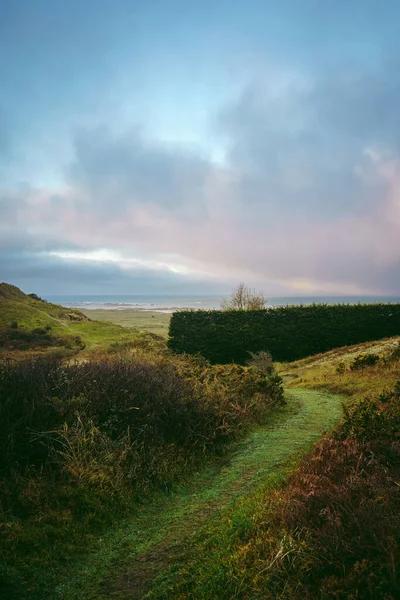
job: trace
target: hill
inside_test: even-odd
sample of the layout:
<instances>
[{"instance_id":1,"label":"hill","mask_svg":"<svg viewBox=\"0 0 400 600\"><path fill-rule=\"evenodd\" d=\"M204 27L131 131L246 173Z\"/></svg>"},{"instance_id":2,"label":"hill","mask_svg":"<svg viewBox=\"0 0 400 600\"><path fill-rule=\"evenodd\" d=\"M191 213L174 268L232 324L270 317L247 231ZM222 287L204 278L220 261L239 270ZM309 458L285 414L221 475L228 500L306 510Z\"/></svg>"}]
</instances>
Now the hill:
<instances>
[{"instance_id":1,"label":"hill","mask_svg":"<svg viewBox=\"0 0 400 600\"><path fill-rule=\"evenodd\" d=\"M100 347L104 348L114 344L135 343L157 337L142 332L135 328L126 328L114 323L94 321L79 311L47 302L35 294L26 294L17 287L7 283L0 283L0 351L12 352L16 354L20 351L42 352L50 349L61 348L66 349L71 352L81 351L85 348L89 350Z\"/></svg>"},{"instance_id":2,"label":"hill","mask_svg":"<svg viewBox=\"0 0 400 600\"><path fill-rule=\"evenodd\" d=\"M63 331L68 327L71 322L88 322L90 319L78 311L62 307L43 300L34 294L26 294L17 287L3 282L0 285L0 327L10 327L12 324L16 329L15 324L23 330L30 331L34 328L50 326L53 331Z\"/></svg>"}]
</instances>

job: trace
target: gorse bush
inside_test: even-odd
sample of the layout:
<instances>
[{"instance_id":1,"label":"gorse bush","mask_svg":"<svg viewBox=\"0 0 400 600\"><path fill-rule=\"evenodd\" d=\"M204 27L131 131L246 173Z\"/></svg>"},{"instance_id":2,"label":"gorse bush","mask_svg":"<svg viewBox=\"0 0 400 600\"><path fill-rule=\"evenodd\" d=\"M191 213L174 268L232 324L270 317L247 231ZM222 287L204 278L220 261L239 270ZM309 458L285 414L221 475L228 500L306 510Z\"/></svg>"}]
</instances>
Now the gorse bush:
<instances>
[{"instance_id":1,"label":"gorse bush","mask_svg":"<svg viewBox=\"0 0 400 600\"><path fill-rule=\"evenodd\" d=\"M340 361L337 365L336 370L337 373L342 374L346 371L346 363L344 361Z\"/></svg>"},{"instance_id":2,"label":"gorse bush","mask_svg":"<svg viewBox=\"0 0 400 600\"><path fill-rule=\"evenodd\" d=\"M375 365L380 359L379 355L372 353L366 354L360 354L351 362L350 367L351 370L359 370L369 366Z\"/></svg>"},{"instance_id":3,"label":"gorse bush","mask_svg":"<svg viewBox=\"0 0 400 600\"><path fill-rule=\"evenodd\" d=\"M347 366L345 361L340 361L336 367L336 373L342 374L346 372L348 365L351 371L357 371L376 365L380 361L385 361L386 363L390 361L390 357L386 358L383 356L378 355L374 353L359 353Z\"/></svg>"},{"instance_id":4,"label":"gorse bush","mask_svg":"<svg viewBox=\"0 0 400 600\"><path fill-rule=\"evenodd\" d=\"M278 307L262 310L200 311L179 311L172 315L169 334L169 347L176 352L181 353L200 354L213 363L227 363L234 362L244 364L248 361L249 352L269 351L275 361L291 361L339 347L396 335L400 334L400 304L323 305Z\"/></svg>"},{"instance_id":5,"label":"gorse bush","mask_svg":"<svg viewBox=\"0 0 400 600\"><path fill-rule=\"evenodd\" d=\"M15 364L5 363L0 371L0 470L8 472L16 467L21 468L29 464L42 465L47 458L48 448L39 434L54 430L66 423L71 426L77 418L89 420L112 440L117 440L127 433L142 444L172 443L183 446L190 455L193 448L217 447L236 435L247 419L252 420L252 408L257 404L257 414L274 402L282 401L281 381L277 376L268 378L255 369L236 366L226 367L211 367L204 362L185 360L172 361L167 357L143 355L134 358L109 355L96 360L75 362L64 365L55 358L27 361Z\"/></svg>"},{"instance_id":6,"label":"gorse bush","mask_svg":"<svg viewBox=\"0 0 400 600\"><path fill-rule=\"evenodd\" d=\"M400 444L400 382L392 392L380 395L378 399L365 398L357 403L344 408L345 414L345 418L339 432L338 436L341 440L347 437L355 437L363 442L368 441L373 441L377 443L382 439L388 439L397 440Z\"/></svg>"},{"instance_id":7,"label":"gorse bush","mask_svg":"<svg viewBox=\"0 0 400 600\"><path fill-rule=\"evenodd\" d=\"M20 566L24 555L30 554L32 569L37 561L66 560L77 535L82 548L82 538L111 520L111 515L125 509L136 499L142 501L152 489L167 488L211 455L220 453L252 423L265 421L273 406L283 402L281 379L273 373L267 376L257 369L237 366L211 366L204 360L152 352L138 348L135 353L107 354L88 360L63 362L54 356L14 363L5 360L0 365L0 519L5 525L0 542L0 555L8 558L7 576L13 589L20 578L28 577L29 569ZM57 536L57 548L53 543L53 536Z\"/></svg>"}]
</instances>

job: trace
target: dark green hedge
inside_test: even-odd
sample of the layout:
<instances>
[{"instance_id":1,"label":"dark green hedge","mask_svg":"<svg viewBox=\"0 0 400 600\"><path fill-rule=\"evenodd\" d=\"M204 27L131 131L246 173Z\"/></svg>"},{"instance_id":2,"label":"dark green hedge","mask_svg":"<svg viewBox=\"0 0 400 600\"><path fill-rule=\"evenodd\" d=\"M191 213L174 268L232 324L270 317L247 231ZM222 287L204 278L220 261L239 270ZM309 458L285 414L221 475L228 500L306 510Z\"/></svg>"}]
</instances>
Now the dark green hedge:
<instances>
[{"instance_id":1,"label":"dark green hedge","mask_svg":"<svg viewBox=\"0 0 400 600\"><path fill-rule=\"evenodd\" d=\"M309 306L290 306L252 311L181 311L173 314L169 332L169 347L179 353L201 354L213 363L245 363L249 357L249 352L268 350L276 361L291 361L342 346L388 337L400 334L400 304L377 304L333 305L316 304Z\"/></svg>"}]
</instances>

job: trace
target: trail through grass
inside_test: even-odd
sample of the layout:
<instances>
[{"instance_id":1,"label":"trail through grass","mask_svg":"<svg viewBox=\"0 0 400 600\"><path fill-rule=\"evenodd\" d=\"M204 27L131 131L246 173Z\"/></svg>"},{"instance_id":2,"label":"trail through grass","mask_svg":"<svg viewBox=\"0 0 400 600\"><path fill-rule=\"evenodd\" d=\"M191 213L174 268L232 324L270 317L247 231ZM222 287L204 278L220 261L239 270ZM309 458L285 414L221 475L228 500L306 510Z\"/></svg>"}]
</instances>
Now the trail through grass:
<instances>
[{"instance_id":1,"label":"trail through grass","mask_svg":"<svg viewBox=\"0 0 400 600\"><path fill-rule=\"evenodd\" d=\"M251 527L251 503L243 507L243 500L266 491L282 482L298 460L324 432L331 430L341 417L342 396L311 390L292 389L287 394L288 405L279 410L271 424L253 431L235 450L229 457L197 474L188 484L168 495L158 495L146 506L138 507L136 516L126 520L101 540L97 540L85 563L74 569L74 575L66 577L55 590L54 598L66 600L88 600L112 598L144 598L148 592L155 598L164 598L174 572L170 568L175 562L183 564L194 543L198 543L202 531L208 536L213 529L217 532L227 513L234 514L237 506L236 517ZM218 561L218 547L216 547L216 560Z\"/></svg>"}]
</instances>

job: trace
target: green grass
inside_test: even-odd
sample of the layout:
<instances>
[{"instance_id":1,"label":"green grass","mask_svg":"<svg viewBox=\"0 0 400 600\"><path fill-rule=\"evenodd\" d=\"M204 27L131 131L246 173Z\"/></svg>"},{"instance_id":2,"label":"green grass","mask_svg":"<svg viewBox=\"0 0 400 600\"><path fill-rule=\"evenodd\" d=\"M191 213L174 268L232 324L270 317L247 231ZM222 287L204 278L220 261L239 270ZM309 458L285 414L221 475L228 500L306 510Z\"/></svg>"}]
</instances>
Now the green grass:
<instances>
[{"instance_id":1,"label":"green grass","mask_svg":"<svg viewBox=\"0 0 400 600\"><path fill-rule=\"evenodd\" d=\"M81 312L91 319L97 321L105 321L128 328L136 328L143 331L154 333L167 338L171 316L172 315L164 313L130 309L116 310L97 309L93 310L81 310Z\"/></svg>"},{"instance_id":2,"label":"green grass","mask_svg":"<svg viewBox=\"0 0 400 600\"><path fill-rule=\"evenodd\" d=\"M173 595L167 596L167 590L187 576L186 560L189 548L207 546L209 559L204 564L204 572L196 571L195 577L206 590L193 598L221 597L207 595L208 568L217 561L223 580L227 575L223 565L229 558L229 549L226 545L226 537L240 535L243 530L251 526L254 507L268 490L284 481L299 459L324 432L331 429L341 417L341 397L310 391L290 391L288 405L278 411L270 427L258 428L232 452L231 457L211 466L194 476L187 484L168 496L158 494L149 505L137 508L137 516L124 521L100 539L96 540L85 562L74 566L57 586L53 597L65 600L83 600L109 598L141 598L157 574L150 598L179 597ZM213 554L209 555L210 538Z\"/></svg>"},{"instance_id":3,"label":"green grass","mask_svg":"<svg viewBox=\"0 0 400 600\"><path fill-rule=\"evenodd\" d=\"M54 511L54 523L41 525L38 547L44 530L49 542L49 568L44 569L41 561L27 558L27 569L39 587L41 600L103 600L110 598L130 599L141 598L187 600L239 598L240 582L232 582L238 561L237 553L245 547L247 539L273 490L283 486L302 458L326 431L330 431L340 418L343 397L354 399L377 394L393 386L400 377L400 360L388 360L400 338L393 338L335 350L289 364L279 364L278 368L288 388L288 405L276 411L273 422L267 427L258 427L243 441L231 447L229 455L214 460L169 493L156 492L146 504L130 506L126 518L126 506L119 508L110 501L109 514L100 516L105 507L93 505L84 517ZM16 320L19 328L28 330L49 325L54 333L79 336L87 346L82 355L89 357L113 345L116 352L142 342L166 345L139 331L142 329L165 336L170 315L137 311L85 311L94 321L87 321L79 312L66 309L29 298L16 288L0 284L0 328ZM379 363L359 371L351 371L348 366L358 353L372 352L384 357ZM59 536L67 537L72 549L68 559L63 559ZM21 590L20 598L31 599L29 590ZM337 373L337 367L343 361L346 367L343 373ZM34 500L36 488L27 490ZM37 522L32 527L39 531Z\"/></svg>"},{"instance_id":4,"label":"green grass","mask_svg":"<svg viewBox=\"0 0 400 600\"><path fill-rule=\"evenodd\" d=\"M14 286L4 283L0 283L0 330L7 331L11 324L17 325L17 330L29 332L38 328L48 328L50 336L79 336L86 346L85 351L105 349L111 344L115 343L124 344L144 340L143 332L167 336L170 315L154 313L155 319L152 314L136 311L127 311L140 314L118 318L117 311L92 311L86 311L88 316L82 312L35 299L30 297ZM13 343L9 342L5 351L13 350ZM39 351L50 351L49 347ZM32 351L36 344L32 343ZM103 316L105 321L99 320Z\"/></svg>"},{"instance_id":5,"label":"green grass","mask_svg":"<svg viewBox=\"0 0 400 600\"><path fill-rule=\"evenodd\" d=\"M4 297L0 293L0 327L7 327L13 322L17 323L19 328L28 331L38 327L50 326L52 330L57 333L68 333L68 326L70 321L67 316L68 311L62 307L32 300L27 297L25 299Z\"/></svg>"},{"instance_id":6,"label":"green grass","mask_svg":"<svg viewBox=\"0 0 400 600\"><path fill-rule=\"evenodd\" d=\"M123 344L128 342L137 340L141 338L141 332L137 330L124 328L122 326L111 323L99 321L94 321L92 322L73 323L68 327L75 335L79 335L86 344L88 349L92 349L105 348L113 343L118 343Z\"/></svg>"}]
</instances>

